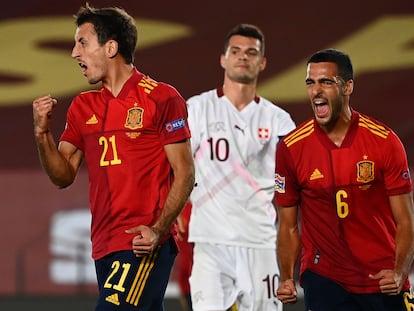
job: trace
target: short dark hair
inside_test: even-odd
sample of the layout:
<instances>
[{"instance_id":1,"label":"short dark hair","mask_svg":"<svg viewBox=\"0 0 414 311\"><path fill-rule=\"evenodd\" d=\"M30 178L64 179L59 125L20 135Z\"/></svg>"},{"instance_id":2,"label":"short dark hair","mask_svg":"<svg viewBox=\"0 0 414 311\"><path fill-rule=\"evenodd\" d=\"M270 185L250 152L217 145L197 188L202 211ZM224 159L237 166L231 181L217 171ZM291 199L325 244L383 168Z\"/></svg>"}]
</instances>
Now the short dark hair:
<instances>
[{"instance_id":1,"label":"short dark hair","mask_svg":"<svg viewBox=\"0 0 414 311\"><path fill-rule=\"evenodd\" d=\"M225 40L224 48L224 52L225 54L227 50L229 45L230 38L235 35L240 35L245 37L249 37L258 39L260 42L260 51L262 55L264 55L265 47L265 38L261 30L256 26L255 25L242 23L242 24L237 25L226 35Z\"/></svg>"},{"instance_id":2,"label":"short dark hair","mask_svg":"<svg viewBox=\"0 0 414 311\"><path fill-rule=\"evenodd\" d=\"M335 49L329 48L331 49L325 49L317 52L312 55L308 60L307 64L311 63L330 62L337 64L339 76L343 78L346 81L354 79L353 67L349 55L341 51Z\"/></svg>"},{"instance_id":3,"label":"short dark hair","mask_svg":"<svg viewBox=\"0 0 414 311\"><path fill-rule=\"evenodd\" d=\"M93 24L98 37L99 44L103 45L109 40L113 40L117 41L119 48L119 52L124 58L127 63L133 63L134 56L137 40L137 31L134 19L123 9L118 7L100 8L93 8L87 2L86 5L81 7L75 16L76 24L78 27L85 23L89 23Z\"/></svg>"}]
</instances>

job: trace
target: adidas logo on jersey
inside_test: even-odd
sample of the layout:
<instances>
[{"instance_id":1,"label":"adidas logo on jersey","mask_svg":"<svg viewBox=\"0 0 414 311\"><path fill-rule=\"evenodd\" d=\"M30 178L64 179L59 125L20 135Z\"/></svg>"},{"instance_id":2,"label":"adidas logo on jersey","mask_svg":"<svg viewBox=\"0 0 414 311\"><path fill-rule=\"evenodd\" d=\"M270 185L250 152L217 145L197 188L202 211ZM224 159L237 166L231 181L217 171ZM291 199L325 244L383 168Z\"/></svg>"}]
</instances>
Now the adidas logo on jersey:
<instances>
[{"instance_id":1,"label":"adidas logo on jersey","mask_svg":"<svg viewBox=\"0 0 414 311\"><path fill-rule=\"evenodd\" d=\"M86 121L86 124L90 125L91 124L98 124L98 119L97 119L95 114L93 114L93 115L90 119Z\"/></svg>"},{"instance_id":2,"label":"adidas logo on jersey","mask_svg":"<svg viewBox=\"0 0 414 311\"><path fill-rule=\"evenodd\" d=\"M312 180L324 178L324 175L319 171L320 170L316 168L313 172L310 177L310 180Z\"/></svg>"},{"instance_id":3,"label":"adidas logo on jersey","mask_svg":"<svg viewBox=\"0 0 414 311\"><path fill-rule=\"evenodd\" d=\"M120 305L119 298L117 293L114 294L109 296L105 298L106 301L118 306Z\"/></svg>"}]
</instances>

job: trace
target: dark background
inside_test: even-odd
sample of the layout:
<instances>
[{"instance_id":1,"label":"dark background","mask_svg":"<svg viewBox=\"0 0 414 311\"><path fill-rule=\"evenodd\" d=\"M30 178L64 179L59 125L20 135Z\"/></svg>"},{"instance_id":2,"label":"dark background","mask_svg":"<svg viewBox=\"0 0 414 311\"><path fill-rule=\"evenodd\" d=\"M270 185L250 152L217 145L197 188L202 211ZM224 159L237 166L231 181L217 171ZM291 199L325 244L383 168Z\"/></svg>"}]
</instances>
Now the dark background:
<instances>
[{"instance_id":1,"label":"dark background","mask_svg":"<svg viewBox=\"0 0 414 311\"><path fill-rule=\"evenodd\" d=\"M305 94L305 61L315 51L329 47L340 48L351 55L356 73L354 94L351 99L352 106L363 113L374 116L392 127L400 137L406 148L411 169L414 164L414 124L413 109L414 61L414 4L412 0L368 2L353 0L342 3L330 1L305 2L262 0L254 1L200 1L179 0L175 1L89 1L92 6L121 6L137 19L139 38L135 61L137 68L157 80L167 82L175 86L185 98L195 94L221 85L223 76L219 61L225 35L232 27L241 22L257 24L266 36L266 54L269 64L260 77L259 93L286 109L298 124L312 115ZM0 36L2 43L0 54L0 231L3 241L0 256L0 310L18 310L30 307L34 310L91 310L96 292L95 285L88 282L72 285L56 284L50 277L51 247L51 226L55 213L88 207L87 178L83 167L75 184L68 190L57 190L50 183L40 167L32 132L32 101L35 97L49 93L59 98L59 104L54 113L53 133L58 137L64 126L65 113L72 97L89 85L75 86L73 82L84 80L74 60L69 68L65 61L54 61L39 57L34 52L40 50L50 56L60 52L69 63L75 27L69 27L63 36L47 36L62 27L55 19L69 18L86 2L71 0L59 2L46 0L10 1L0 9ZM179 310L176 291L172 291L167 301L167 311ZM186 31L180 36L168 35L167 31L175 28L167 25L179 26ZM31 88L38 76L47 80L43 85ZM9 98L11 93L20 88L16 96ZM150 38L162 38L151 43ZM24 45L32 40L33 45Z\"/></svg>"}]
</instances>

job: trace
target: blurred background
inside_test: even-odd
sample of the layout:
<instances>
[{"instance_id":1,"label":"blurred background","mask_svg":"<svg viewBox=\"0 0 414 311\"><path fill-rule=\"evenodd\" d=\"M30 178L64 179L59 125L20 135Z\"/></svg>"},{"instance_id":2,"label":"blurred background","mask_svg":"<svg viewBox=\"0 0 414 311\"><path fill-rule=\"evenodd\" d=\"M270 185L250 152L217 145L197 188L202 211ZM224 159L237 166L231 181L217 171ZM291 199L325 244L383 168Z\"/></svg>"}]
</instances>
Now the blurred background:
<instances>
[{"instance_id":1,"label":"blurred background","mask_svg":"<svg viewBox=\"0 0 414 311\"><path fill-rule=\"evenodd\" d=\"M139 70L157 80L167 82L175 86L185 98L205 90L220 86L224 75L219 63L225 35L232 27L241 22L256 24L262 29L266 37L267 68L260 76L259 93L286 109L298 124L312 115L306 96L304 79L307 59L314 51L330 47L341 49L350 54L355 70L355 89L351 101L353 107L390 125L405 144L412 172L414 164L414 102L413 98L414 72L414 2L410 0L368 2L352 0L339 4L326 0L299 3L286 1L260 0L252 2L228 0L193 1L187 0L163 1L89 1L92 6L121 6L136 18L139 35L135 63ZM75 0L57 1L45 0L23 0L18 2L8 1L0 11L0 37L3 43L0 52L0 230L2 241L0 256L0 310L7 310L81 310L93 310L96 295L95 272L90 256L88 194L88 180L83 166L74 185L64 190L57 190L50 182L40 166L33 137L32 100L41 95L50 94L59 99L52 130L57 139L63 129L66 111L73 96L79 92L90 88L76 63L70 56L75 28L72 15L86 2ZM166 299L166 311L181 311L176 271L173 271ZM300 302L295 306L290 306L285 310L303 310Z\"/></svg>"}]
</instances>

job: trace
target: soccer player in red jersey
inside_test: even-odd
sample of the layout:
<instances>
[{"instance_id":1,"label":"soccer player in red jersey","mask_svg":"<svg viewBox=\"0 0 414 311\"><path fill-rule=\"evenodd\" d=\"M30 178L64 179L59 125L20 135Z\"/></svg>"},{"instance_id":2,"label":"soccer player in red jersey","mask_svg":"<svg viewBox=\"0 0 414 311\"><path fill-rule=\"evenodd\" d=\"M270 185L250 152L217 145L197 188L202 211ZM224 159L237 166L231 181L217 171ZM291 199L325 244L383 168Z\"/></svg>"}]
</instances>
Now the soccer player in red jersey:
<instances>
[{"instance_id":1,"label":"soccer player in red jersey","mask_svg":"<svg viewBox=\"0 0 414 311\"><path fill-rule=\"evenodd\" d=\"M120 8L97 9L87 5L81 8L76 16L75 43L72 54L90 84L103 83L100 89L81 93L73 99L68 111L66 126L57 147L50 129L53 109L58 101L49 95L33 100L34 128L35 136L42 165L53 183L62 189L73 183L82 161L86 161L89 178L90 207L92 215L91 236L93 257L95 261L100 296L95 310L163 310L163 299L172 266L177 253L173 225L177 216L186 203L194 183L194 167L189 143L190 133L187 124L186 102L172 86L154 80L138 71L132 62L137 39L137 31L133 18Z\"/></svg>"},{"instance_id":2,"label":"soccer player in red jersey","mask_svg":"<svg viewBox=\"0 0 414 311\"><path fill-rule=\"evenodd\" d=\"M328 49L316 53L308 59L306 83L314 117L300 125L279 143L276 155L275 188L275 202L278 206L279 224L277 252L281 271L281 281L277 293L280 300L285 303L295 302L298 297L293 274L296 262L301 250L300 281L304 291L306 310L318 311L397 310L414 310L408 277L414 256L414 231L412 185L405 150L397 135L386 125L351 108L350 99L354 86L352 65L348 55L338 50ZM301 218L301 228L296 222Z\"/></svg>"}]
</instances>

